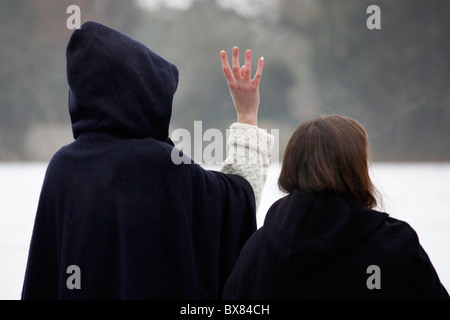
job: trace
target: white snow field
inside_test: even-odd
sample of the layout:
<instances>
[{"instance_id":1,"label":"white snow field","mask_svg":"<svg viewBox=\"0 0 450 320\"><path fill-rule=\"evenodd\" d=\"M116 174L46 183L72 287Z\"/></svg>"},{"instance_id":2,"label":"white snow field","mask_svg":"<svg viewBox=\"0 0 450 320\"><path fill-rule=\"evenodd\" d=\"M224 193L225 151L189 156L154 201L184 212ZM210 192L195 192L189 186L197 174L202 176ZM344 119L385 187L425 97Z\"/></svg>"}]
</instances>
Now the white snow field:
<instances>
[{"instance_id":1,"label":"white snow field","mask_svg":"<svg viewBox=\"0 0 450 320\"><path fill-rule=\"evenodd\" d=\"M406 221L415 229L419 236L421 243L434 265L444 286L449 290L450 284L450 163L426 163L422 164L402 163L375 163L372 167L371 175L375 184L383 196L384 210L393 217ZM46 168L48 163L2 163L0 167L0 300L11 300L20 299L29 245L40 191ZM280 167L274 163L271 167L263 193L262 200L257 216L259 228L263 223L265 215L272 203L284 195L278 190L277 181Z\"/></svg>"}]
</instances>

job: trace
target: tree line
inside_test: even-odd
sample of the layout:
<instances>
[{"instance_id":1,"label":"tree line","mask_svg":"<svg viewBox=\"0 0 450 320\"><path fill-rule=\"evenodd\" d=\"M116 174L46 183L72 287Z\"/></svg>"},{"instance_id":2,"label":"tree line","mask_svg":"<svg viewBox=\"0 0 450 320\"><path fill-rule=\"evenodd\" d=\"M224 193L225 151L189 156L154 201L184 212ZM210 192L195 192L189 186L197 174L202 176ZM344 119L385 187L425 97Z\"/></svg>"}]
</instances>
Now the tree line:
<instances>
[{"instance_id":1,"label":"tree line","mask_svg":"<svg viewBox=\"0 0 450 320\"><path fill-rule=\"evenodd\" d=\"M450 103L449 46L450 20L446 18L450 8L448 2L436 0L422 1L418 0L378 1L354 0L295 0L249 1L254 14L246 14L223 5L219 1L203 0L192 1L191 6L182 10L163 6L152 11L144 10L137 1L99 0L58 1L50 0L5 0L0 3L0 38L3 44L0 48L0 160L47 160L62 143L70 142L70 121L67 108L67 84L65 72L65 49L72 30L66 28L67 6L74 4L80 7L82 21L96 20L130 35L175 64L180 69L180 84L175 97L171 130L182 128L193 130L194 122L201 119L204 128L216 128L225 131L236 116L220 67L219 52L223 49L230 51L233 46L253 50L254 57L264 56L266 62L261 87L260 125L267 129L280 129L280 154L298 124L319 114L334 113L350 116L360 121L368 131L375 161L450 161ZM381 29L367 29L367 8L374 3L380 8Z\"/></svg>"}]
</instances>

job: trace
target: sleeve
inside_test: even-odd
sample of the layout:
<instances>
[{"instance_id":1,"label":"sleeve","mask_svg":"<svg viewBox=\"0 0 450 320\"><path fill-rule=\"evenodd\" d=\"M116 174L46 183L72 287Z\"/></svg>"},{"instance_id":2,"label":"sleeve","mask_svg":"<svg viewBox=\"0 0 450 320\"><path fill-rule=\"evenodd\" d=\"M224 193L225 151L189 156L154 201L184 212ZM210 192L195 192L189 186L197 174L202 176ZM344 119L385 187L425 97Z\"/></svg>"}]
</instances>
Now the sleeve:
<instances>
[{"instance_id":1,"label":"sleeve","mask_svg":"<svg viewBox=\"0 0 450 320\"><path fill-rule=\"evenodd\" d=\"M418 264L420 276L420 286L422 290L423 297L426 299L449 300L450 298L448 292L442 284L436 271L429 257L423 248L419 243L418 246Z\"/></svg>"},{"instance_id":2,"label":"sleeve","mask_svg":"<svg viewBox=\"0 0 450 320\"><path fill-rule=\"evenodd\" d=\"M397 254L397 257L404 257L404 270L411 270L408 272L402 272L402 276L407 275L410 282L415 284L415 288L419 291L419 296L421 299L434 300L448 300L449 298L448 292L442 284L436 271L427 253L421 245L417 232L406 222L402 221L402 225L406 227L407 232L405 232L407 241L404 244L402 251ZM416 279L416 281L411 281L411 279Z\"/></svg>"},{"instance_id":3,"label":"sleeve","mask_svg":"<svg viewBox=\"0 0 450 320\"><path fill-rule=\"evenodd\" d=\"M260 200L262 192L267 176L270 163L269 157L274 143L274 137L262 129L252 125L240 123L233 123L230 128L230 133L228 141L230 148L229 153L221 169L223 173L239 175L249 182L255 194L256 210L259 206Z\"/></svg>"},{"instance_id":4,"label":"sleeve","mask_svg":"<svg viewBox=\"0 0 450 320\"><path fill-rule=\"evenodd\" d=\"M175 194L179 194L185 201L187 220L186 227L180 230L177 234L186 232L190 234L185 238L191 242L183 252L190 251L196 271L199 290L200 299L209 298L220 298L225 282L232 270L242 248L248 239L256 230L256 210L254 193L249 182L240 176L216 171L205 170L193 162L192 164L180 164L175 167L179 183Z\"/></svg>"}]
</instances>

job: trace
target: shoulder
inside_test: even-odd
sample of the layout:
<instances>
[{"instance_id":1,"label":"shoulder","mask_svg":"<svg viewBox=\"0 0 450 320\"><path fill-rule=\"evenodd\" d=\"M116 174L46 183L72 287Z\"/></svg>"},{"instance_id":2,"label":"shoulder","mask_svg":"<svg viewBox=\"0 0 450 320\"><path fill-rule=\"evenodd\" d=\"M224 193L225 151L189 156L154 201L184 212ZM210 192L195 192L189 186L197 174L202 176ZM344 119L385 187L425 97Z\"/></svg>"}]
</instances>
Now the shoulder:
<instances>
[{"instance_id":1,"label":"shoulder","mask_svg":"<svg viewBox=\"0 0 450 320\"><path fill-rule=\"evenodd\" d=\"M380 260L381 256L390 257L390 264L395 265L398 267L403 266L406 264L410 264L415 265L415 261L417 261L417 256L420 249L420 244L418 236L415 230L406 222L389 216L384 221L378 229L368 238L371 248L376 249L374 254L376 255L380 254Z\"/></svg>"},{"instance_id":2,"label":"shoulder","mask_svg":"<svg viewBox=\"0 0 450 320\"><path fill-rule=\"evenodd\" d=\"M391 237L403 239L418 242L418 236L415 230L405 221L389 216L384 222L383 226Z\"/></svg>"},{"instance_id":3,"label":"shoulder","mask_svg":"<svg viewBox=\"0 0 450 320\"><path fill-rule=\"evenodd\" d=\"M259 250L254 250L260 248L262 248L260 247L267 244L266 236L265 238L264 233L265 229L263 225L253 233L244 246L242 250L244 254L244 250L248 253L257 253L261 251Z\"/></svg>"},{"instance_id":4,"label":"shoulder","mask_svg":"<svg viewBox=\"0 0 450 320\"><path fill-rule=\"evenodd\" d=\"M273 251L265 233L265 227L263 226L253 233L246 242L241 251L238 262L235 268L241 269L241 271L246 270L245 272L255 272L254 267L258 264L261 268L261 269L258 273L264 271L262 269L272 269L274 263L278 264L277 260L273 254Z\"/></svg>"}]
</instances>

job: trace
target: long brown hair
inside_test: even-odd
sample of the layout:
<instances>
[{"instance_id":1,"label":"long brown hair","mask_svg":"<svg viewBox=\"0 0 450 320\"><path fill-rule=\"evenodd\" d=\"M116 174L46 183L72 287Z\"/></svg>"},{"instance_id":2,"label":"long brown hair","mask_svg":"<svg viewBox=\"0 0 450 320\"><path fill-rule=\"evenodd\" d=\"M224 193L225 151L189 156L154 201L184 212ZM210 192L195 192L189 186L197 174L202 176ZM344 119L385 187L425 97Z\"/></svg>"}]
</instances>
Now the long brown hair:
<instances>
[{"instance_id":1,"label":"long brown hair","mask_svg":"<svg viewBox=\"0 0 450 320\"><path fill-rule=\"evenodd\" d=\"M288 193L296 189L311 193L332 192L342 196L351 196L366 207L372 208L376 206L378 193L371 181L369 174L370 153L367 134L363 126L357 121L347 117L335 115L320 116L299 126L289 141L284 154L280 176L278 182L280 189Z\"/></svg>"}]
</instances>

